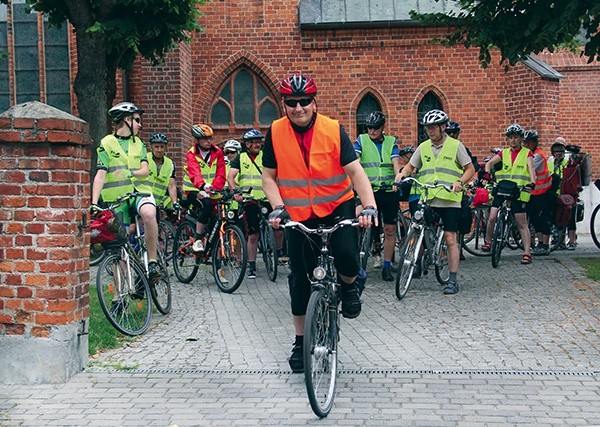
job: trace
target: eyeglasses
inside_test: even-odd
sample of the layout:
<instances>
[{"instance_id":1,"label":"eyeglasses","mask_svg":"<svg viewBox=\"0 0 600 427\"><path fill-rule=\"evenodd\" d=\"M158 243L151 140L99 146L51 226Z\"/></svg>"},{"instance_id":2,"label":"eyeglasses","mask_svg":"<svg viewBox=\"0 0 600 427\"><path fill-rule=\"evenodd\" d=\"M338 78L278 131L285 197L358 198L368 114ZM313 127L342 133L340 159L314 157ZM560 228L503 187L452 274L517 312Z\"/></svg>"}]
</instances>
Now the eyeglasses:
<instances>
[{"instance_id":1,"label":"eyeglasses","mask_svg":"<svg viewBox=\"0 0 600 427\"><path fill-rule=\"evenodd\" d=\"M563 154L564 156L565 152L566 151L553 151L552 154Z\"/></svg>"},{"instance_id":2,"label":"eyeglasses","mask_svg":"<svg viewBox=\"0 0 600 427\"><path fill-rule=\"evenodd\" d=\"M137 122L139 125L141 122L141 117L133 117L133 120Z\"/></svg>"},{"instance_id":3,"label":"eyeglasses","mask_svg":"<svg viewBox=\"0 0 600 427\"><path fill-rule=\"evenodd\" d=\"M262 140L260 139L254 139L252 140L247 140L246 143L253 144L262 144Z\"/></svg>"},{"instance_id":4,"label":"eyeglasses","mask_svg":"<svg viewBox=\"0 0 600 427\"><path fill-rule=\"evenodd\" d=\"M238 153L235 151L228 151L230 150L224 152L226 155Z\"/></svg>"},{"instance_id":5,"label":"eyeglasses","mask_svg":"<svg viewBox=\"0 0 600 427\"><path fill-rule=\"evenodd\" d=\"M313 98L302 98L300 99L285 99L284 101L285 105L286 105L291 108L295 108L299 103L301 107L305 107L309 105L313 102Z\"/></svg>"},{"instance_id":6,"label":"eyeglasses","mask_svg":"<svg viewBox=\"0 0 600 427\"><path fill-rule=\"evenodd\" d=\"M372 130L370 129L376 130L381 129L381 127L367 126L366 125L367 130Z\"/></svg>"}]
</instances>

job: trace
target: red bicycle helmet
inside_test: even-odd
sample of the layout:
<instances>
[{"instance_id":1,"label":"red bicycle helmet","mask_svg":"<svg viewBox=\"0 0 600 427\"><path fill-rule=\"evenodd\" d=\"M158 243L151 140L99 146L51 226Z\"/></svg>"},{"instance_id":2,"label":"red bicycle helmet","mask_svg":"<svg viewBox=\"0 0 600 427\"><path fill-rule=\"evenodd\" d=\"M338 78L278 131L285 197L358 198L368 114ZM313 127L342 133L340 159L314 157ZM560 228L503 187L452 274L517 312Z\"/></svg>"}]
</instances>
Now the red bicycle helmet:
<instances>
[{"instance_id":1,"label":"red bicycle helmet","mask_svg":"<svg viewBox=\"0 0 600 427\"><path fill-rule=\"evenodd\" d=\"M313 79L307 76L303 75L294 75L287 77L281 82L280 89L280 94L283 96L290 95L294 96L305 95L315 96L317 93L317 88L315 83Z\"/></svg>"}]
</instances>

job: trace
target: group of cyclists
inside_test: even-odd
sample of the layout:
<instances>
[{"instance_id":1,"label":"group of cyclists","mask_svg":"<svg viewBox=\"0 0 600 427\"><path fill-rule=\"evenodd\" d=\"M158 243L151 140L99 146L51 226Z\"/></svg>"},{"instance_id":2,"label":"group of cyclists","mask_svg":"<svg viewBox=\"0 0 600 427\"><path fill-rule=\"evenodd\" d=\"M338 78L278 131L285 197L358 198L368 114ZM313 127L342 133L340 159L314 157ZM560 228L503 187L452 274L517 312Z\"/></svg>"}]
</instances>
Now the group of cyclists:
<instances>
[{"instance_id":1,"label":"group of cyclists","mask_svg":"<svg viewBox=\"0 0 600 427\"><path fill-rule=\"evenodd\" d=\"M221 149L213 141L213 130L207 124L195 124L190 128L194 142L187 152L183 175L183 200L194 209L197 222L193 251L203 252L206 238L204 232L222 189L237 190L236 202L246 203L245 193L251 193L256 202L245 207L248 235L248 278L257 278L258 211L262 202L269 210L269 221L276 231L277 249L289 257L290 274L288 278L295 339L289 362L293 372L303 372L303 350L304 318L310 294L310 278L318 256L318 247L303 234L290 230L284 238L280 226L288 220L301 222L309 227L334 224L342 218L357 218L360 227L378 226L380 212L383 225L383 241L374 257L374 267L381 268L382 280L394 281L392 262L396 240L397 217L401 199L413 204L419 199L419 191L401 184L404 178L411 175L423 183L444 183L447 189L437 188L429 194L430 206L442 220L448 253L449 280L443 292L449 296L459 291L457 276L461 253L458 237L460 214L465 186L475 178L478 165L467 148L458 138L460 126L439 109L427 112L421 121L429 138L414 149L400 151L396 139L385 134L386 115L378 111L370 113L366 120L366 132L352 142L341 123L317 112L317 88L313 78L298 74L286 77L280 84L281 100L285 115L272 123L265 136L257 129L247 130L239 141L227 140ZM152 134L149 141L150 153L139 137L143 110L130 102L122 102L111 108L109 114L115 125L115 132L103 138L98 148L97 171L93 181L92 208L96 207L100 199L110 202L127 192L153 193L120 208L124 224L132 224L131 215L138 215L143 219L149 257L148 274L151 282L161 274L156 264L157 238L157 205L179 209L174 162L165 155L168 137L160 132ZM528 203L540 211L556 165L560 167L564 146L552 145L553 164L537 146L538 136L536 131L526 132L516 123L506 129L507 147L485 164L485 178L489 179L495 164L502 162L502 168L496 172L496 178L515 181L522 189L518 201L513 207L524 245L523 264L532 263L526 213ZM359 275L358 236L355 226L338 229L330 243L340 286L341 312L345 318L355 318L362 312L357 280ZM541 241L533 252L543 254L548 243L548 217L539 213L534 222ZM490 235L498 205L493 200L484 250L489 250Z\"/></svg>"}]
</instances>

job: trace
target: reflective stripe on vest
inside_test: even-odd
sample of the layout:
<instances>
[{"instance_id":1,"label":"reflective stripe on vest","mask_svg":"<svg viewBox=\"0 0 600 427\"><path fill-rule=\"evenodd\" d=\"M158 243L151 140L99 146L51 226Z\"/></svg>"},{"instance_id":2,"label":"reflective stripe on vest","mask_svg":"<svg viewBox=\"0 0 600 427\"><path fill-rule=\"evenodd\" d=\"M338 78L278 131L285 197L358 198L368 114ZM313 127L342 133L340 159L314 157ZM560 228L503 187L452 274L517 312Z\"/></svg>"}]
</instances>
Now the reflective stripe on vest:
<instances>
[{"instance_id":1,"label":"reflective stripe on vest","mask_svg":"<svg viewBox=\"0 0 600 427\"><path fill-rule=\"evenodd\" d=\"M200 166L202 177L205 182L208 183L212 182L216 176L217 166L217 162L216 160L212 162L212 165L208 165L201 156L195 154L195 147L193 146L187 151L193 153L196 160ZM188 175L188 169L187 164L184 167L183 191L187 192L192 191L199 191L198 187L195 187ZM211 199L217 199L221 197L220 195L211 195ZM213 153L211 150L211 156Z\"/></svg>"},{"instance_id":2,"label":"reflective stripe on vest","mask_svg":"<svg viewBox=\"0 0 600 427\"><path fill-rule=\"evenodd\" d=\"M244 152L240 156L240 169L237 176L238 180L238 184L242 191L246 191L252 188L252 195L258 199L265 197L265 193L262 189L262 176L257 167L262 168L262 152L261 150L254 160L255 164L253 163L248 154Z\"/></svg>"},{"instance_id":3,"label":"reflective stripe on vest","mask_svg":"<svg viewBox=\"0 0 600 427\"><path fill-rule=\"evenodd\" d=\"M363 168L372 185L375 189L385 183L390 184L394 182L395 175L393 165L391 161L391 154L395 144L395 138L386 135L382 143L382 150L380 154L375 142L366 134L361 134L360 138L362 149L360 160ZM389 191L393 191L391 188Z\"/></svg>"},{"instance_id":4,"label":"reflective stripe on vest","mask_svg":"<svg viewBox=\"0 0 600 427\"><path fill-rule=\"evenodd\" d=\"M141 192L150 192L150 187L146 183L145 179L138 180L128 177L130 172L140 169L141 163L142 146L143 142L139 138L135 137L129 140L127 154L122 148L117 138L113 135L108 135L102 139L100 143L108 155L109 161L106 179L101 193L103 201L112 202L124 194L137 190ZM119 177L124 176L124 178Z\"/></svg>"},{"instance_id":5,"label":"reflective stripe on vest","mask_svg":"<svg viewBox=\"0 0 600 427\"><path fill-rule=\"evenodd\" d=\"M284 203L292 219L296 221L303 221L314 215L321 218L329 215L343 202L353 199L352 184L341 165L340 153L341 147L339 122L318 113L313 129L313 141L311 145L309 156L309 166L307 166L288 117L284 117L273 122L271 129L274 153L277 163L277 179L280 193Z\"/></svg>"},{"instance_id":6,"label":"reflective stripe on vest","mask_svg":"<svg viewBox=\"0 0 600 427\"><path fill-rule=\"evenodd\" d=\"M168 193L168 188L171 177L173 173L174 167L172 160L166 156L163 157L163 163L159 173L156 162L154 161L152 153L148 153L149 173L148 180L157 204L166 207L172 206L172 201Z\"/></svg>"},{"instance_id":7,"label":"reflective stripe on vest","mask_svg":"<svg viewBox=\"0 0 600 427\"><path fill-rule=\"evenodd\" d=\"M551 187L552 183L552 178L548 168L547 161L547 157L541 149L537 148L533 154L538 154L542 157L543 161L543 168L541 172L536 171L536 184L534 189L530 194L536 196L546 193Z\"/></svg>"},{"instance_id":8,"label":"reflective stripe on vest","mask_svg":"<svg viewBox=\"0 0 600 427\"><path fill-rule=\"evenodd\" d=\"M510 164L512 160L511 155L511 148L506 148L502 150L502 169L496 172L496 178L498 181L505 179L515 182L520 187L530 183L531 183L527 161L530 151L529 149L522 147L517 156L514 163ZM521 190L519 200L527 203L530 199L530 193Z\"/></svg>"},{"instance_id":9,"label":"reflective stripe on vest","mask_svg":"<svg viewBox=\"0 0 600 427\"><path fill-rule=\"evenodd\" d=\"M420 149L422 166L419 172L420 176L419 181L422 183L441 183L451 187L463 176L463 170L457 166L456 161L460 142L453 138L447 136L437 157L434 156L431 139L429 139L422 143ZM443 188L429 189L429 201L436 198L456 202L462 201L462 192L448 192Z\"/></svg>"}]
</instances>

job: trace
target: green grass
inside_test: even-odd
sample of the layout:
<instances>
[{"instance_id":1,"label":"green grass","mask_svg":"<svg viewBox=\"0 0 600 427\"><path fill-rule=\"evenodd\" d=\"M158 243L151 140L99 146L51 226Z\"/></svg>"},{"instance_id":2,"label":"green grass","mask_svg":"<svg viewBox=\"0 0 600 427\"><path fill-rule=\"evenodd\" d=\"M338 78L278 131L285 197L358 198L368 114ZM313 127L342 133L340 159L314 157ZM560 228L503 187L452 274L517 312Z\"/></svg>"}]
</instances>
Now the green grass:
<instances>
[{"instance_id":1,"label":"green grass","mask_svg":"<svg viewBox=\"0 0 600 427\"><path fill-rule=\"evenodd\" d=\"M116 330L109 322L103 312L98 300L98 296L94 285L90 285L90 314L89 339L89 345L88 354L92 356L104 350L112 349L121 347L124 343L133 341L134 338L125 336Z\"/></svg>"},{"instance_id":2,"label":"green grass","mask_svg":"<svg viewBox=\"0 0 600 427\"><path fill-rule=\"evenodd\" d=\"M598 257L593 258L576 258L576 261L586 270L586 274L587 278L600 282L600 263Z\"/></svg>"}]
</instances>

